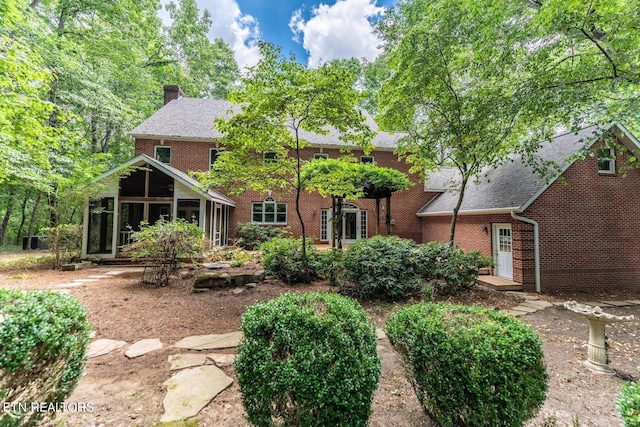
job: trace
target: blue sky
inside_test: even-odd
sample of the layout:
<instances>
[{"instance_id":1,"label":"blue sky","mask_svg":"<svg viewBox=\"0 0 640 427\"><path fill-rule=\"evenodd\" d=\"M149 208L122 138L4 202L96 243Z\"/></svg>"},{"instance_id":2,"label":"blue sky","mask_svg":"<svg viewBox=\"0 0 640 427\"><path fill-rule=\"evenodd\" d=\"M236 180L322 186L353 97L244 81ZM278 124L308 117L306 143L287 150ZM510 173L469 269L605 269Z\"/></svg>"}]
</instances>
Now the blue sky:
<instances>
[{"instance_id":1,"label":"blue sky","mask_svg":"<svg viewBox=\"0 0 640 427\"><path fill-rule=\"evenodd\" d=\"M213 22L209 37L222 37L235 52L236 59L241 68L254 65L259 59L257 41L262 39L273 43L281 47L284 54L294 53L298 61L314 68L324 62L337 58L353 57L373 59L379 54L377 47L380 42L372 30L372 23L381 17L385 7L395 4L397 0L251 0L197 0L200 10L208 9L211 14ZM162 19L168 19L166 12L161 12Z\"/></svg>"}]
</instances>

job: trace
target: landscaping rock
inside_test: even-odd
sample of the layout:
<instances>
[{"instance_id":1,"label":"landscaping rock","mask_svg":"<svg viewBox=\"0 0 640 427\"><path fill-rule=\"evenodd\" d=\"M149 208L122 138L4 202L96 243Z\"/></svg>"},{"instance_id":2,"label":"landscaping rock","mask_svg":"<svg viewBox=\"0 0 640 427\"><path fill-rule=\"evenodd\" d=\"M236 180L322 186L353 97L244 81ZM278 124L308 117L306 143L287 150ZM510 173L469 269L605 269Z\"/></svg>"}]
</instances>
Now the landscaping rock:
<instances>
[{"instance_id":1,"label":"landscaping rock","mask_svg":"<svg viewBox=\"0 0 640 427\"><path fill-rule=\"evenodd\" d=\"M167 394L163 402L164 412L159 422L173 422L183 420L194 416L212 400L219 393L232 384L233 380L227 376L218 367L211 365L207 365L194 368L186 369L177 373L171 378L163 383L167 388Z\"/></svg>"},{"instance_id":2,"label":"landscaping rock","mask_svg":"<svg viewBox=\"0 0 640 427\"><path fill-rule=\"evenodd\" d=\"M230 275L228 273L218 272L212 273L202 273L197 275L194 282L194 288L224 288L232 286Z\"/></svg>"},{"instance_id":3,"label":"landscaping rock","mask_svg":"<svg viewBox=\"0 0 640 427\"><path fill-rule=\"evenodd\" d=\"M229 291L235 295L237 295L243 293L245 290L245 288L234 288Z\"/></svg>"},{"instance_id":4,"label":"landscaping rock","mask_svg":"<svg viewBox=\"0 0 640 427\"><path fill-rule=\"evenodd\" d=\"M236 354L230 354L214 353L208 355L207 358L212 360L216 366L221 367L231 366L235 360Z\"/></svg>"},{"instance_id":5,"label":"landscaping rock","mask_svg":"<svg viewBox=\"0 0 640 427\"><path fill-rule=\"evenodd\" d=\"M256 270L253 274L254 276L254 280L258 282L261 281L265 280L266 275L266 271L263 269L258 269L260 270Z\"/></svg>"},{"instance_id":6,"label":"landscaping rock","mask_svg":"<svg viewBox=\"0 0 640 427\"><path fill-rule=\"evenodd\" d=\"M186 337L175 344L174 347L197 350L230 348L236 347L242 337L242 331L237 331L224 334L204 335Z\"/></svg>"},{"instance_id":7,"label":"landscaping rock","mask_svg":"<svg viewBox=\"0 0 640 427\"><path fill-rule=\"evenodd\" d=\"M159 339L143 339L129 346L125 352L125 356L129 358L133 358L138 357L153 351L158 350L163 348L163 344L161 343Z\"/></svg>"},{"instance_id":8,"label":"landscaping rock","mask_svg":"<svg viewBox=\"0 0 640 427\"><path fill-rule=\"evenodd\" d=\"M108 339L100 339L90 343L87 353L87 358L92 358L107 354L115 350L122 348L126 343L125 341L119 341Z\"/></svg>"},{"instance_id":9,"label":"landscaping rock","mask_svg":"<svg viewBox=\"0 0 640 427\"><path fill-rule=\"evenodd\" d=\"M249 289L253 289L257 288L258 284L254 282L250 282L252 283L248 283L244 286Z\"/></svg>"},{"instance_id":10,"label":"landscaping rock","mask_svg":"<svg viewBox=\"0 0 640 427\"><path fill-rule=\"evenodd\" d=\"M168 359L170 366L170 371L205 365L207 361L208 356L204 354L199 354L188 353L184 354L169 355Z\"/></svg>"},{"instance_id":11,"label":"landscaping rock","mask_svg":"<svg viewBox=\"0 0 640 427\"><path fill-rule=\"evenodd\" d=\"M254 276L254 274L250 273L242 273L238 274L233 274L231 277L231 282L234 287L239 287L255 281Z\"/></svg>"},{"instance_id":12,"label":"landscaping rock","mask_svg":"<svg viewBox=\"0 0 640 427\"><path fill-rule=\"evenodd\" d=\"M203 263L202 265L203 267L208 269L215 270L223 268L228 268L230 267L230 263L216 262L214 263Z\"/></svg>"}]
</instances>

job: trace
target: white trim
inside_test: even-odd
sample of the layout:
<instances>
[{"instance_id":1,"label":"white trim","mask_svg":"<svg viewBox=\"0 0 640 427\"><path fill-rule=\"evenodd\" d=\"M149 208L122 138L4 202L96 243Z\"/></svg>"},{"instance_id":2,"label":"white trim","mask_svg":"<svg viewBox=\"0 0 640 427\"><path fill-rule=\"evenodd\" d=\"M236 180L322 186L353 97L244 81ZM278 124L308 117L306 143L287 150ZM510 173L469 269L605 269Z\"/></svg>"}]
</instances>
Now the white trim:
<instances>
[{"instance_id":1,"label":"white trim","mask_svg":"<svg viewBox=\"0 0 640 427\"><path fill-rule=\"evenodd\" d=\"M616 157L614 148L604 145L597 148L598 174L610 175L616 173ZM609 167L605 169L600 169L600 161L606 161ZM608 154L603 153L607 149Z\"/></svg>"},{"instance_id":2,"label":"white trim","mask_svg":"<svg viewBox=\"0 0 640 427\"><path fill-rule=\"evenodd\" d=\"M143 163L148 163L169 176L186 186L190 190L195 192L208 200L212 200L223 204L235 207L235 202L223 195L220 197L214 195L209 192L205 192L199 189L198 186L193 183L186 180L182 176L177 174L172 171L173 168L169 165L161 162L145 154L140 154L134 158L97 177L94 182L98 182L127 168L142 164Z\"/></svg>"}]
</instances>

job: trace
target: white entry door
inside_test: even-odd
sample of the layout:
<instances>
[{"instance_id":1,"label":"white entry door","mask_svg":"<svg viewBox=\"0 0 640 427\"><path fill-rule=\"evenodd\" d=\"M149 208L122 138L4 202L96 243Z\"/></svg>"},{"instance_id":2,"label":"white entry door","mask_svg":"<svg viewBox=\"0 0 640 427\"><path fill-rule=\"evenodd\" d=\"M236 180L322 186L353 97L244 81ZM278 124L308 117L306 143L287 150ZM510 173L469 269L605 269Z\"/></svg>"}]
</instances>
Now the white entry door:
<instances>
[{"instance_id":1,"label":"white entry door","mask_svg":"<svg viewBox=\"0 0 640 427\"><path fill-rule=\"evenodd\" d=\"M513 279L513 268L512 245L512 230L510 224L495 224L493 228L494 242L494 260L496 267L495 275L511 280Z\"/></svg>"}]
</instances>

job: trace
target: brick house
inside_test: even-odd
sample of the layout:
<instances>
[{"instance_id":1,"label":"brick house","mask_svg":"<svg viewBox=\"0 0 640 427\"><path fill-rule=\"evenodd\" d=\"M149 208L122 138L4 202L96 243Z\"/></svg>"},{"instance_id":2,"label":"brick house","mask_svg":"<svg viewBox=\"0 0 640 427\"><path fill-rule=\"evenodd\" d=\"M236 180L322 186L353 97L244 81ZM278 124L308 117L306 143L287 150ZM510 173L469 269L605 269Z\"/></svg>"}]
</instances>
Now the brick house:
<instances>
[{"instance_id":1,"label":"brick house","mask_svg":"<svg viewBox=\"0 0 640 427\"><path fill-rule=\"evenodd\" d=\"M163 215L173 218L191 218L199 223L208 238L216 245L223 246L231 242L238 224L250 222L274 226L290 227L294 235L300 235L300 226L295 210L295 195L276 188L266 194L249 191L231 198L217 191L202 192L197 181L188 175L188 171L207 171L222 147L220 140L222 135L213 128L213 119L226 116L233 105L229 101L187 98L177 86L165 86L165 105L131 132L135 140L135 158L97 178L106 185L85 213L82 254L83 258L115 258L119 247L129 241L131 230L136 230L141 219L153 222ZM392 211L391 234L421 241L420 219L415 214L427 200L418 175L408 174L415 184L410 190L395 193L391 200ZM374 235L376 227L375 201L367 199L345 200L343 207L343 242L347 243ZM328 242L331 235L331 198L325 198L316 193L302 192L300 204L308 236L316 242ZM391 167L407 173L410 166L398 160L394 150L401 135L379 132L372 142L374 150L366 155L359 147L351 146L351 153L363 162L374 162L377 166ZM307 133L302 136L313 145L301 151L303 159L310 160L319 157L337 158L343 155L341 151L349 147L339 140L336 134L320 135ZM125 167L144 167L124 176L119 174ZM375 130L377 125L368 117L370 127ZM383 205L381 218L387 214Z\"/></svg>"},{"instance_id":2,"label":"brick house","mask_svg":"<svg viewBox=\"0 0 640 427\"><path fill-rule=\"evenodd\" d=\"M516 156L501 167L484 171L479 181L471 184L466 192L457 224L455 243L465 250L479 250L492 256L494 261L493 275L530 290L551 291L590 287L594 289L637 288L640 284L640 218L637 214L640 184L640 170L632 169L624 176L619 171L632 151L638 157L640 144L621 124L609 129L619 143L614 150L601 140L593 142L597 128L589 126L576 134L566 133L542 144L537 156L558 165L558 171L546 181L535 173ZM295 212L294 195L275 188L266 195L250 191L232 198L214 190L203 191L187 171L207 171L221 147L221 135L213 127L214 118L226 116L233 105L227 101L187 98L177 86L166 86L164 106L131 132L135 139L135 158L98 178L106 187L85 212L82 254L83 258L115 258L120 246L127 243L141 220L153 222L163 214L172 218L189 218L198 222L214 245L224 246L232 242L238 224L250 222L274 226L289 226L295 235L300 235L300 226ZM352 153L362 161L397 169L407 174L415 185L409 190L393 194L391 234L421 242L448 240L450 222L457 195L450 184L456 177L454 170L446 168L432 175L425 185L417 174L408 174L409 166L394 154L400 134L378 132L373 141L374 150L366 156L358 147L351 147ZM344 201L343 241L347 243L375 235L375 200L360 199ZM316 193L302 192L301 207L308 236L316 242L328 242L331 235L331 200ZM335 135L305 134L312 146L303 150L303 159L310 160L319 157L338 158L346 147ZM578 159L575 155L585 148L585 141L604 156ZM122 177L119 172L131 165L142 167ZM375 123L369 119L371 128L376 129Z\"/></svg>"},{"instance_id":3,"label":"brick house","mask_svg":"<svg viewBox=\"0 0 640 427\"><path fill-rule=\"evenodd\" d=\"M493 275L512 281L531 291L640 289L640 217L638 213L640 197L640 170L633 168L621 174L630 155L639 156L640 142L621 125L614 125L608 131L615 137L616 145L596 139L596 127L586 127L576 134L568 133L554 137L552 143L542 143L538 153L539 158L555 163L559 169L545 180L526 166L518 155L501 167L484 170L479 181L469 185L460 209L454 242L465 250L479 250L492 255L494 262ZM447 241L452 213L457 197L450 184L458 174L451 169L444 169L431 176L424 189L432 198L417 213L422 219L422 238L424 242L436 240ZM585 140L590 144L590 152L599 154L581 159L577 154L585 148Z\"/></svg>"}]
</instances>

